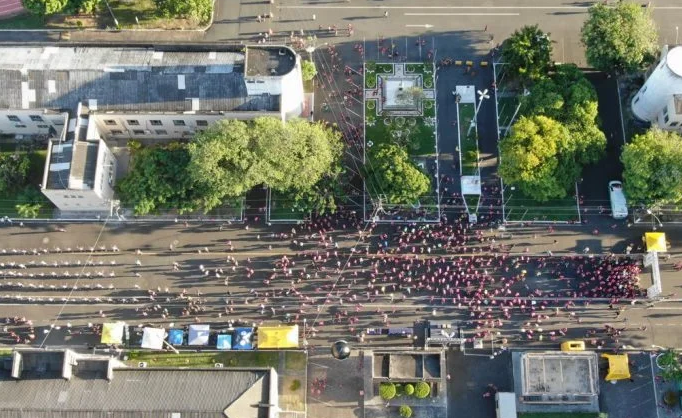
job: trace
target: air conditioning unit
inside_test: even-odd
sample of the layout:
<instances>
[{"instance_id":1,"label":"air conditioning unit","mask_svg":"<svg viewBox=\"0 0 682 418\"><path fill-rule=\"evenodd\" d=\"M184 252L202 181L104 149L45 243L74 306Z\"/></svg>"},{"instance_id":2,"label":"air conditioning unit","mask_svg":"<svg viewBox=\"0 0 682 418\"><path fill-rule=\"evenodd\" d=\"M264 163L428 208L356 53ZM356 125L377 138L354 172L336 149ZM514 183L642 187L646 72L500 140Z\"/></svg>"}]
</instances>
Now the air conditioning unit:
<instances>
[{"instance_id":1,"label":"air conditioning unit","mask_svg":"<svg viewBox=\"0 0 682 418\"><path fill-rule=\"evenodd\" d=\"M222 363L214 363L214 368L224 368L224 364Z\"/></svg>"},{"instance_id":2,"label":"air conditioning unit","mask_svg":"<svg viewBox=\"0 0 682 418\"><path fill-rule=\"evenodd\" d=\"M146 362L138 362L138 367L141 368L146 368L148 365L148 363Z\"/></svg>"}]
</instances>

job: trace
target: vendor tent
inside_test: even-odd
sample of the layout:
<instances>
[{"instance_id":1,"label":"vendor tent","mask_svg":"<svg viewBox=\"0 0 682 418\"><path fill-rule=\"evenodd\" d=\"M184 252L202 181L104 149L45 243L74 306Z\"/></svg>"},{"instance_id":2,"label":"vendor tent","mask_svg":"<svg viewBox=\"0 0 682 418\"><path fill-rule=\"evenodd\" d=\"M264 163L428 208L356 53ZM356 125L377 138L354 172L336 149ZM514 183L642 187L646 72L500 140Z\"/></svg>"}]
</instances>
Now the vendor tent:
<instances>
[{"instance_id":1,"label":"vendor tent","mask_svg":"<svg viewBox=\"0 0 682 418\"><path fill-rule=\"evenodd\" d=\"M665 233L659 232L646 232L644 238L647 252L666 252L667 250L666 238Z\"/></svg>"},{"instance_id":2,"label":"vendor tent","mask_svg":"<svg viewBox=\"0 0 682 418\"><path fill-rule=\"evenodd\" d=\"M114 323L104 323L102 327L101 344L122 344L125 324L124 322L116 322Z\"/></svg>"},{"instance_id":3,"label":"vendor tent","mask_svg":"<svg viewBox=\"0 0 682 418\"><path fill-rule=\"evenodd\" d=\"M235 330L233 342L233 348L237 350L249 350L253 349L253 328L236 328Z\"/></svg>"},{"instance_id":4,"label":"vendor tent","mask_svg":"<svg viewBox=\"0 0 682 418\"><path fill-rule=\"evenodd\" d=\"M168 335L168 340L169 344L174 345L182 345L183 343L184 335L184 331L181 329L170 329Z\"/></svg>"},{"instance_id":5,"label":"vendor tent","mask_svg":"<svg viewBox=\"0 0 682 418\"><path fill-rule=\"evenodd\" d=\"M189 328L188 345L208 345L209 340L210 326L207 324L192 324Z\"/></svg>"},{"instance_id":6,"label":"vendor tent","mask_svg":"<svg viewBox=\"0 0 682 418\"><path fill-rule=\"evenodd\" d=\"M232 348L232 335L230 334L219 334L217 337L217 343L216 348L220 350L228 350Z\"/></svg>"},{"instance_id":7,"label":"vendor tent","mask_svg":"<svg viewBox=\"0 0 682 418\"><path fill-rule=\"evenodd\" d=\"M165 330L160 328L149 328L145 327L143 330L143 335L141 345L142 348L145 348L159 350L163 348L164 339L165 335Z\"/></svg>"},{"instance_id":8,"label":"vendor tent","mask_svg":"<svg viewBox=\"0 0 682 418\"><path fill-rule=\"evenodd\" d=\"M627 354L621 354L617 355L613 354L602 354L602 358L608 359L609 365L608 373L605 378L606 381L613 381L629 379L631 378L629 367L628 356Z\"/></svg>"},{"instance_id":9,"label":"vendor tent","mask_svg":"<svg viewBox=\"0 0 682 418\"><path fill-rule=\"evenodd\" d=\"M272 349L295 348L299 348L298 325L294 325L292 326L260 327L258 329L258 349Z\"/></svg>"}]
</instances>

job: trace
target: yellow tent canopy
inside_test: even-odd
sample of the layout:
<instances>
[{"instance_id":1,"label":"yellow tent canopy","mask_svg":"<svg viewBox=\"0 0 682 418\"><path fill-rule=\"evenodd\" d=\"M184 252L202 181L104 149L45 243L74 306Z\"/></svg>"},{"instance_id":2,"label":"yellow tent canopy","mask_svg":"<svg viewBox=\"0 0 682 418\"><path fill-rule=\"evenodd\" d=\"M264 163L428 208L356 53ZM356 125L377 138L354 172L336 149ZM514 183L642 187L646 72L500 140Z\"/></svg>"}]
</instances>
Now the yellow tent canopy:
<instances>
[{"instance_id":1,"label":"yellow tent canopy","mask_svg":"<svg viewBox=\"0 0 682 418\"><path fill-rule=\"evenodd\" d=\"M113 323L104 323L102 327L101 344L121 344L123 340L124 328L125 325L124 322L117 322Z\"/></svg>"},{"instance_id":2,"label":"yellow tent canopy","mask_svg":"<svg viewBox=\"0 0 682 418\"><path fill-rule=\"evenodd\" d=\"M602 354L602 358L607 358L609 363L609 369L605 381L613 381L629 379L631 378L629 367L628 356L627 354L621 354L617 355L613 354Z\"/></svg>"},{"instance_id":3,"label":"yellow tent canopy","mask_svg":"<svg viewBox=\"0 0 682 418\"><path fill-rule=\"evenodd\" d=\"M666 238L665 233L659 232L646 232L644 238L647 252L666 252L667 250Z\"/></svg>"},{"instance_id":4,"label":"yellow tent canopy","mask_svg":"<svg viewBox=\"0 0 682 418\"><path fill-rule=\"evenodd\" d=\"M292 326L283 326L279 327L275 326L269 327L258 327L257 340L259 349L272 349L295 348L299 348L299 329L297 324Z\"/></svg>"}]
</instances>

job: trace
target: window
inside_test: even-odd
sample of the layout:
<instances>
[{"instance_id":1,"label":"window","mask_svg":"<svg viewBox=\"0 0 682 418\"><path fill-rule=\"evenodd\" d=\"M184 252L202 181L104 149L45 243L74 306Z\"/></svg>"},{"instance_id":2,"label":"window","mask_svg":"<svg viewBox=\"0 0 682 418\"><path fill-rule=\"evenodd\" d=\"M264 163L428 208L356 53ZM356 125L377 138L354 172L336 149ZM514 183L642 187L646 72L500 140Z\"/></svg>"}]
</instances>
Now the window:
<instances>
[{"instance_id":1,"label":"window","mask_svg":"<svg viewBox=\"0 0 682 418\"><path fill-rule=\"evenodd\" d=\"M133 126L139 126L139 121L137 120L127 120L127 124Z\"/></svg>"},{"instance_id":2,"label":"window","mask_svg":"<svg viewBox=\"0 0 682 418\"><path fill-rule=\"evenodd\" d=\"M20 118L18 116L14 115L7 115L7 117L10 121L17 122L21 122Z\"/></svg>"},{"instance_id":3,"label":"window","mask_svg":"<svg viewBox=\"0 0 682 418\"><path fill-rule=\"evenodd\" d=\"M184 126L186 125L184 120L173 120L174 127L175 126Z\"/></svg>"},{"instance_id":4,"label":"window","mask_svg":"<svg viewBox=\"0 0 682 418\"><path fill-rule=\"evenodd\" d=\"M664 118L664 122L666 125L669 121L669 116L667 115L666 114Z\"/></svg>"},{"instance_id":5,"label":"window","mask_svg":"<svg viewBox=\"0 0 682 418\"><path fill-rule=\"evenodd\" d=\"M208 121L206 120L197 120L196 123L197 126L208 126Z\"/></svg>"},{"instance_id":6,"label":"window","mask_svg":"<svg viewBox=\"0 0 682 418\"><path fill-rule=\"evenodd\" d=\"M39 115L30 115L30 117L31 121L38 122L43 122L43 118Z\"/></svg>"},{"instance_id":7,"label":"window","mask_svg":"<svg viewBox=\"0 0 682 418\"><path fill-rule=\"evenodd\" d=\"M637 96L634 101L635 105L640 99L640 96Z\"/></svg>"},{"instance_id":8,"label":"window","mask_svg":"<svg viewBox=\"0 0 682 418\"><path fill-rule=\"evenodd\" d=\"M105 125L109 126L113 126L117 125L116 121L114 120L104 120Z\"/></svg>"},{"instance_id":9,"label":"window","mask_svg":"<svg viewBox=\"0 0 682 418\"><path fill-rule=\"evenodd\" d=\"M55 119L51 122L56 126L63 126L64 124L64 120L62 119Z\"/></svg>"},{"instance_id":10,"label":"window","mask_svg":"<svg viewBox=\"0 0 682 418\"><path fill-rule=\"evenodd\" d=\"M153 126L162 126L163 124L161 120L150 120L150 124Z\"/></svg>"},{"instance_id":11,"label":"window","mask_svg":"<svg viewBox=\"0 0 682 418\"><path fill-rule=\"evenodd\" d=\"M80 199L83 199L85 197L82 195L78 195L79 200Z\"/></svg>"},{"instance_id":12,"label":"window","mask_svg":"<svg viewBox=\"0 0 682 418\"><path fill-rule=\"evenodd\" d=\"M145 133L145 131L143 130L133 130L133 134L136 135L144 135Z\"/></svg>"},{"instance_id":13,"label":"window","mask_svg":"<svg viewBox=\"0 0 682 418\"><path fill-rule=\"evenodd\" d=\"M158 135L166 135L168 134L166 130L155 130L155 133Z\"/></svg>"},{"instance_id":14,"label":"window","mask_svg":"<svg viewBox=\"0 0 682 418\"><path fill-rule=\"evenodd\" d=\"M40 124L36 126L39 128L44 129L50 128L49 127L49 125L44 124Z\"/></svg>"},{"instance_id":15,"label":"window","mask_svg":"<svg viewBox=\"0 0 682 418\"><path fill-rule=\"evenodd\" d=\"M69 197L69 195L64 195L63 197L66 199L70 198Z\"/></svg>"},{"instance_id":16,"label":"window","mask_svg":"<svg viewBox=\"0 0 682 418\"><path fill-rule=\"evenodd\" d=\"M27 126L23 124L16 124L15 127L18 128L26 128Z\"/></svg>"},{"instance_id":17,"label":"window","mask_svg":"<svg viewBox=\"0 0 682 418\"><path fill-rule=\"evenodd\" d=\"M111 135L122 135L123 133L123 131L119 130L111 130Z\"/></svg>"},{"instance_id":18,"label":"window","mask_svg":"<svg viewBox=\"0 0 682 418\"><path fill-rule=\"evenodd\" d=\"M664 108L664 112L663 110L664 115L668 115L668 107Z\"/></svg>"},{"instance_id":19,"label":"window","mask_svg":"<svg viewBox=\"0 0 682 418\"><path fill-rule=\"evenodd\" d=\"M648 87L648 85L646 86L644 86L642 90L642 94L645 93Z\"/></svg>"},{"instance_id":20,"label":"window","mask_svg":"<svg viewBox=\"0 0 682 418\"><path fill-rule=\"evenodd\" d=\"M679 122L675 121L673 123L672 121L669 125L669 126L674 127L678 126Z\"/></svg>"}]
</instances>

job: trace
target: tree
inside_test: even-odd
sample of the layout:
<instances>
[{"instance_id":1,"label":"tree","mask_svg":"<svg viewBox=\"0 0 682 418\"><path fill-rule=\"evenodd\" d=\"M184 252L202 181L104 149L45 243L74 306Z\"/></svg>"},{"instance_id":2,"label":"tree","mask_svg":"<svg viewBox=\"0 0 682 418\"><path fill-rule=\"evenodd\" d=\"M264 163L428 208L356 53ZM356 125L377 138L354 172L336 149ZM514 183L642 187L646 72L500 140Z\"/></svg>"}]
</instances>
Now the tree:
<instances>
[{"instance_id":1,"label":"tree","mask_svg":"<svg viewBox=\"0 0 682 418\"><path fill-rule=\"evenodd\" d=\"M193 19L202 24L208 23L210 21L213 10L213 4L211 0L154 0L158 11L162 16L167 17L178 18L176 17Z\"/></svg>"},{"instance_id":2,"label":"tree","mask_svg":"<svg viewBox=\"0 0 682 418\"><path fill-rule=\"evenodd\" d=\"M381 383L379 387L379 393L382 399L386 400L390 400L394 398L396 396L397 392L395 384L388 382L390 383Z\"/></svg>"},{"instance_id":3,"label":"tree","mask_svg":"<svg viewBox=\"0 0 682 418\"><path fill-rule=\"evenodd\" d=\"M20 217L27 218L35 218L39 216L40 212L46 201L45 196L34 186L28 185L24 189L18 197L18 204L14 207Z\"/></svg>"},{"instance_id":4,"label":"tree","mask_svg":"<svg viewBox=\"0 0 682 418\"><path fill-rule=\"evenodd\" d=\"M500 175L506 183L519 186L520 191L534 199L542 202L554 198L564 198L568 189L574 182L580 174L580 168L571 155L561 155L569 150L569 130L559 122L545 116L524 117L519 119L513 126L511 134L501 141L500 145L501 161L499 168Z\"/></svg>"},{"instance_id":5,"label":"tree","mask_svg":"<svg viewBox=\"0 0 682 418\"><path fill-rule=\"evenodd\" d=\"M15 152L13 153L4 153L0 154L0 193L10 193L22 189L26 184L30 164L30 160L26 152Z\"/></svg>"},{"instance_id":6,"label":"tree","mask_svg":"<svg viewBox=\"0 0 682 418\"><path fill-rule=\"evenodd\" d=\"M423 381L420 381L416 383L415 388L415 397L420 398L418 399L423 399L429 396L430 392L430 387L427 383Z\"/></svg>"},{"instance_id":7,"label":"tree","mask_svg":"<svg viewBox=\"0 0 682 418\"><path fill-rule=\"evenodd\" d=\"M401 405L399 408L399 412L400 416L404 418L408 418L412 417L413 413L413 412L410 406L406 405Z\"/></svg>"},{"instance_id":8,"label":"tree","mask_svg":"<svg viewBox=\"0 0 682 418\"><path fill-rule=\"evenodd\" d=\"M413 385L411 383L407 383L404 388L404 390L405 394L409 396L413 395L415 390Z\"/></svg>"},{"instance_id":9,"label":"tree","mask_svg":"<svg viewBox=\"0 0 682 418\"><path fill-rule=\"evenodd\" d=\"M517 79L524 85L545 77L551 64L552 44L548 33L544 33L537 25L527 25L516 31L503 43L502 50L502 57L511 76Z\"/></svg>"},{"instance_id":10,"label":"tree","mask_svg":"<svg viewBox=\"0 0 682 418\"><path fill-rule=\"evenodd\" d=\"M658 48L657 32L650 8L644 8L638 3L627 1L620 1L608 6L605 2L596 2L589 10L589 15L581 30L581 40L586 49L587 62L596 69L607 72L624 73L637 71L653 61Z\"/></svg>"},{"instance_id":11,"label":"tree","mask_svg":"<svg viewBox=\"0 0 682 418\"><path fill-rule=\"evenodd\" d=\"M397 145L391 144L383 144L370 150L369 162L366 167L366 178L368 190L371 195L387 198L387 204L414 204L418 202L420 197L424 195L430 190L430 178L416 166L410 159L406 151Z\"/></svg>"},{"instance_id":12,"label":"tree","mask_svg":"<svg viewBox=\"0 0 682 418\"><path fill-rule=\"evenodd\" d=\"M141 149L134 154L130 171L117 185L118 191L124 204L133 205L136 215L143 215L155 212L162 209L177 209L181 213L196 210L198 206L198 200L195 194L194 183L187 170L190 160L190 156L186 146L178 143L172 143L167 146L159 146Z\"/></svg>"},{"instance_id":13,"label":"tree","mask_svg":"<svg viewBox=\"0 0 682 418\"><path fill-rule=\"evenodd\" d=\"M317 74L317 70L315 65L312 60L302 60L301 64L301 68L302 76L303 81L309 81L314 79Z\"/></svg>"},{"instance_id":14,"label":"tree","mask_svg":"<svg viewBox=\"0 0 682 418\"><path fill-rule=\"evenodd\" d=\"M672 132L652 129L641 135L636 135L631 142L624 146L621 156L621 160L624 166L623 176L625 193L630 201L649 205L658 204L674 204L682 202L682 157L681 136Z\"/></svg>"},{"instance_id":15,"label":"tree","mask_svg":"<svg viewBox=\"0 0 682 418\"><path fill-rule=\"evenodd\" d=\"M60 12L68 5L68 0L22 0L24 8L30 12L36 15L43 16L55 14Z\"/></svg>"}]
</instances>

